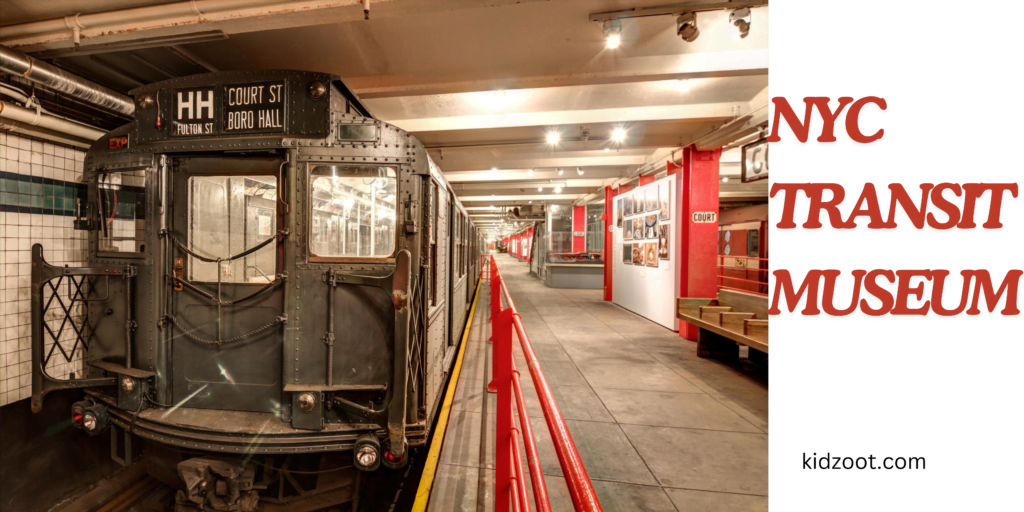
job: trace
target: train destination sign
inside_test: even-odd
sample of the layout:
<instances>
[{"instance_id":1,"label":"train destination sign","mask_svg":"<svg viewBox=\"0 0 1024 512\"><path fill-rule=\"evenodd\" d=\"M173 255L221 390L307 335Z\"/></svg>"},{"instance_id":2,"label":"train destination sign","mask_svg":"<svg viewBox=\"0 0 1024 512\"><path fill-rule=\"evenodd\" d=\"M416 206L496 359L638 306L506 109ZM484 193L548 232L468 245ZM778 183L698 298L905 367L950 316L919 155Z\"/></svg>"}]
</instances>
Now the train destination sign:
<instances>
[{"instance_id":1,"label":"train destination sign","mask_svg":"<svg viewBox=\"0 0 1024 512\"><path fill-rule=\"evenodd\" d=\"M224 132L284 132L284 80L264 82L250 83L224 86L224 99L225 103L223 123Z\"/></svg>"},{"instance_id":2,"label":"train destination sign","mask_svg":"<svg viewBox=\"0 0 1024 512\"><path fill-rule=\"evenodd\" d=\"M211 87L204 87L177 89L173 91L172 122L172 136L202 136L226 133L283 133L285 129L285 105L284 98L285 80L223 85L218 89Z\"/></svg>"}]
</instances>

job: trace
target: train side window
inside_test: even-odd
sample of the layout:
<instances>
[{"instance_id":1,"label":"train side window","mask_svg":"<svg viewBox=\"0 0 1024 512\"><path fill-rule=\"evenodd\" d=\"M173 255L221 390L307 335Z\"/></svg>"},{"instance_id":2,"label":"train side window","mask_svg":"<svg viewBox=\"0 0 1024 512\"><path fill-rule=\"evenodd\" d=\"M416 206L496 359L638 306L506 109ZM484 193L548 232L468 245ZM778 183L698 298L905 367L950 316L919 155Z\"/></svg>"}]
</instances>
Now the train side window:
<instances>
[{"instance_id":1,"label":"train side window","mask_svg":"<svg viewBox=\"0 0 1024 512\"><path fill-rule=\"evenodd\" d=\"M310 224L309 243L311 256L320 258L369 259L389 258L394 254L396 242L395 222L396 218L397 174L393 167L375 167L317 166L311 172Z\"/></svg>"},{"instance_id":2,"label":"train side window","mask_svg":"<svg viewBox=\"0 0 1024 512\"><path fill-rule=\"evenodd\" d=\"M227 258L247 251L276 236L278 230L276 213L277 205L277 179L273 176L233 176L194 176L189 179L189 205L188 228L190 249L198 254L211 258ZM277 272L277 257L276 244L271 243L239 259L219 262L219 277L217 262L205 262L189 255L188 273L192 282L248 283L267 283L275 280Z\"/></svg>"},{"instance_id":3,"label":"train side window","mask_svg":"<svg viewBox=\"0 0 1024 512\"><path fill-rule=\"evenodd\" d=\"M438 209L439 207L438 200L438 187L431 179L429 192L430 210L430 306L437 305L438 272L437 243Z\"/></svg>"},{"instance_id":4,"label":"train side window","mask_svg":"<svg viewBox=\"0 0 1024 512\"><path fill-rule=\"evenodd\" d=\"M139 170L101 174L97 175L96 188L100 201L98 211L100 226L98 233L98 252L116 256L141 257L146 251L146 206L145 202L146 170ZM55 210L73 211L75 199L67 188L66 194L54 194L54 200L61 203L52 205ZM82 205L89 201L84 198L79 198Z\"/></svg>"}]
</instances>

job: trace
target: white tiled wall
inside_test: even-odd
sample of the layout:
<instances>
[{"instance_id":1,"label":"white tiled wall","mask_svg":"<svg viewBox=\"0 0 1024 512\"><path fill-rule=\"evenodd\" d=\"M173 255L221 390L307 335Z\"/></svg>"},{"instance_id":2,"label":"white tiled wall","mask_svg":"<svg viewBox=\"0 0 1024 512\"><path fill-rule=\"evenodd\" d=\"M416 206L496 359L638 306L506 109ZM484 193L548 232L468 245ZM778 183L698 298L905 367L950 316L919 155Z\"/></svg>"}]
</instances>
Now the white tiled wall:
<instances>
[{"instance_id":1,"label":"white tiled wall","mask_svg":"<svg viewBox=\"0 0 1024 512\"><path fill-rule=\"evenodd\" d=\"M0 212L0 270L2 274L0 281L0 406L31 396L30 260L30 247L37 242L43 245L45 259L52 265L80 266L85 263L87 238L84 231L74 231L73 217L25 213ZM0 171L81 183L85 151L48 143L0 131ZM67 378L71 372L81 373L82 352L79 347L73 361L68 363L59 352L52 357L48 371L54 378ZM61 337L62 345L69 353L74 342L73 331L67 325ZM52 312L46 318L55 331L60 324L58 313ZM62 285L61 293L66 299L67 287Z\"/></svg>"}]
</instances>

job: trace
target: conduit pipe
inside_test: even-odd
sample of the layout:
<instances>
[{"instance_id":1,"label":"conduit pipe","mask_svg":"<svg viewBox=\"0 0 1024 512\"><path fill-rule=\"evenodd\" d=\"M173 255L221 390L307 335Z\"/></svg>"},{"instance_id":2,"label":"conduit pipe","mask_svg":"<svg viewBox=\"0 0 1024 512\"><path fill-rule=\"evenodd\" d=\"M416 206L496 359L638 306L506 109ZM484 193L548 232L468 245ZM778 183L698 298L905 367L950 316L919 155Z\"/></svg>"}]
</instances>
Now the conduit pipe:
<instances>
[{"instance_id":1,"label":"conduit pipe","mask_svg":"<svg viewBox=\"0 0 1024 512\"><path fill-rule=\"evenodd\" d=\"M32 110L4 101L0 101L0 118L7 119L15 122L39 127L48 130L92 141L100 139L106 133L100 130L45 114L40 110Z\"/></svg>"},{"instance_id":2,"label":"conduit pipe","mask_svg":"<svg viewBox=\"0 0 1024 512\"><path fill-rule=\"evenodd\" d=\"M11 46L22 46L66 41L71 40L77 43L78 39L203 23L326 9L363 4L362 0L329 0L307 1L267 0L193 0L89 14L81 14L39 21L16 24L0 27L0 40Z\"/></svg>"},{"instance_id":3,"label":"conduit pipe","mask_svg":"<svg viewBox=\"0 0 1024 512\"><path fill-rule=\"evenodd\" d=\"M0 46L0 71L13 75L20 76L55 91L63 93L112 111L130 116L134 114L135 106L130 97L116 92L110 89L77 76L44 62L7 47Z\"/></svg>"}]
</instances>

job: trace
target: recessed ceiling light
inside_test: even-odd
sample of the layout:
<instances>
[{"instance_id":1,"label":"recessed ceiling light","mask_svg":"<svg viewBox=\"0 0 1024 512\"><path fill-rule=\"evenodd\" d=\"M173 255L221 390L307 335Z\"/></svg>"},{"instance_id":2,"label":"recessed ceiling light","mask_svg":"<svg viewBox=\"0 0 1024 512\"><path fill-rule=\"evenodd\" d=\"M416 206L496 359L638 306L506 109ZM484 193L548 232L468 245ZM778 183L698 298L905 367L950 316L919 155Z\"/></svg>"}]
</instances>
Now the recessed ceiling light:
<instances>
[{"instance_id":1,"label":"recessed ceiling light","mask_svg":"<svg viewBox=\"0 0 1024 512\"><path fill-rule=\"evenodd\" d=\"M543 191L543 187L538 187L538 192L542 192Z\"/></svg>"},{"instance_id":2,"label":"recessed ceiling light","mask_svg":"<svg viewBox=\"0 0 1024 512\"><path fill-rule=\"evenodd\" d=\"M729 177L727 176L726 176L722 178L722 182L727 182L729 181Z\"/></svg>"},{"instance_id":3,"label":"recessed ceiling light","mask_svg":"<svg viewBox=\"0 0 1024 512\"><path fill-rule=\"evenodd\" d=\"M562 187L555 187L554 189L555 193L561 193L562 191Z\"/></svg>"},{"instance_id":4,"label":"recessed ceiling light","mask_svg":"<svg viewBox=\"0 0 1024 512\"><path fill-rule=\"evenodd\" d=\"M559 143L560 139L560 133L553 130L548 132L547 131L546 140L549 145L554 145Z\"/></svg>"},{"instance_id":5,"label":"recessed ceiling light","mask_svg":"<svg viewBox=\"0 0 1024 512\"><path fill-rule=\"evenodd\" d=\"M535 171L532 168L528 170L528 175L533 175Z\"/></svg>"}]
</instances>

